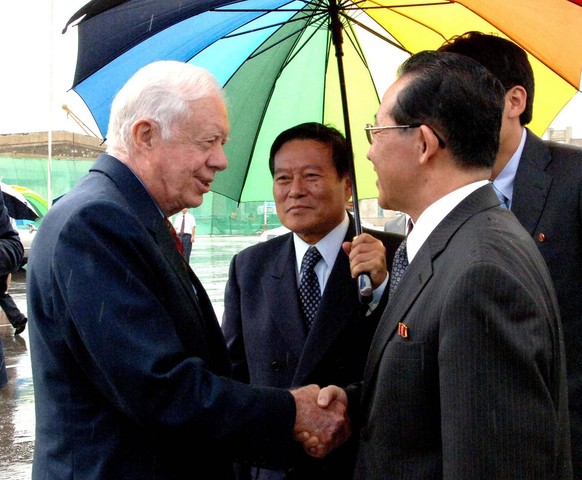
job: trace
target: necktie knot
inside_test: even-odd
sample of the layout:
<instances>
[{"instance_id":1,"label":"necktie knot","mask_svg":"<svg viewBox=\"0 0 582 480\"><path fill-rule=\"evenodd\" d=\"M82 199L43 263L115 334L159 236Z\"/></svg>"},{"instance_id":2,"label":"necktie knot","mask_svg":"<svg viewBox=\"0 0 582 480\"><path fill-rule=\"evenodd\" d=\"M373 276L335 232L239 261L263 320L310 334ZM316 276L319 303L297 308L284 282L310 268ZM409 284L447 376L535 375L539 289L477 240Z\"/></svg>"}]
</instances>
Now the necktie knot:
<instances>
[{"instance_id":1,"label":"necktie knot","mask_svg":"<svg viewBox=\"0 0 582 480\"><path fill-rule=\"evenodd\" d=\"M313 269L315 266L322 258L321 254L316 247L312 246L307 250L302 261L302 273L304 273L306 269Z\"/></svg>"},{"instance_id":2,"label":"necktie knot","mask_svg":"<svg viewBox=\"0 0 582 480\"><path fill-rule=\"evenodd\" d=\"M307 328L310 328L315 317L321 298L320 286L314 268L322 257L316 247L311 246L303 257L301 269L301 277L299 289L299 294L302 307Z\"/></svg>"},{"instance_id":3,"label":"necktie knot","mask_svg":"<svg viewBox=\"0 0 582 480\"><path fill-rule=\"evenodd\" d=\"M392 295L402 278L408 266L408 261L406 245L406 240L405 238L396 251L395 254L392 265L392 269L390 273L390 277L389 296L393 296Z\"/></svg>"}]
</instances>

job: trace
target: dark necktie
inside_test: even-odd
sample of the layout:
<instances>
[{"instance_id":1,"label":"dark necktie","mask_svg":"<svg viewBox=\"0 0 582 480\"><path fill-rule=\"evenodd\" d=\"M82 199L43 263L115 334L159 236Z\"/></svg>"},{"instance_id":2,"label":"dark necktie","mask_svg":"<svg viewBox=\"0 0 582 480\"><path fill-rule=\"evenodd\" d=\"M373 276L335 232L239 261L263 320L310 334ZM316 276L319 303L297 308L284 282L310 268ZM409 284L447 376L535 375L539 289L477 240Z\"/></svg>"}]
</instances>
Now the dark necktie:
<instances>
[{"instance_id":1,"label":"dark necktie","mask_svg":"<svg viewBox=\"0 0 582 480\"><path fill-rule=\"evenodd\" d=\"M314 268L322 257L316 247L310 246L303 258L301 269L301 277L299 289L299 295L302 306L307 329L311 327L319 305L321 296L320 287Z\"/></svg>"},{"instance_id":2,"label":"dark necktie","mask_svg":"<svg viewBox=\"0 0 582 480\"><path fill-rule=\"evenodd\" d=\"M391 297L403 276L405 271L408 266L408 262L406 246L406 239L404 239L396 251L392 265L392 269L390 273L390 277L389 296Z\"/></svg>"},{"instance_id":3,"label":"dark necktie","mask_svg":"<svg viewBox=\"0 0 582 480\"><path fill-rule=\"evenodd\" d=\"M185 230L185 214L183 214L181 226L180 231L180 235L183 235Z\"/></svg>"},{"instance_id":4,"label":"dark necktie","mask_svg":"<svg viewBox=\"0 0 582 480\"><path fill-rule=\"evenodd\" d=\"M184 253L183 246L181 241L177 234L175 229L170 221L166 218L164 219L165 223L168 228L169 229L177 249L183 255Z\"/></svg>"}]
</instances>

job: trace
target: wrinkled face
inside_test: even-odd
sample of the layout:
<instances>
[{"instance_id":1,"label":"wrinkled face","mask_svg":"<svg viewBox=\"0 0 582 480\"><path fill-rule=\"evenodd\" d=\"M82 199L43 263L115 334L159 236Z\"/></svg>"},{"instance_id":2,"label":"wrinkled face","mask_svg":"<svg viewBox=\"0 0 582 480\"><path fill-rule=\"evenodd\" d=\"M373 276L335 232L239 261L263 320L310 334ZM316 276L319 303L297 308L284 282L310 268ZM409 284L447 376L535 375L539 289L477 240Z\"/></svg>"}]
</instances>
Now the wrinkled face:
<instances>
[{"instance_id":1,"label":"wrinkled face","mask_svg":"<svg viewBox=\"0 0 582 480\"><path fill-rule=\"evenodd\" d=\"M277 213L283 225L299 235L306 242L312 244L316 243L340 223L345 216L345 204L351 195L349 176L339 177L333 162L331 147L315 140L291 140L283 145L274 156L274 185L273 190Z\"/></svg>"},{"instance_id":2,"label":"wrinkled face","mask_svg":"<svg viewBox=\"0 0 582 480\"><path fill-rule=\"evenodd\" d=\"M162 209L168 214L173 214L184 208L199 206L203 200L203 195L209 191L216 172L226 168L227 162L223 147L229 132L229 127L226 108L222 99L218 96L212 96L191 102L190 116L179 124L173 126L173 135L169 141L160 141L154 153L152 163L155 163L157 193L156 198Z\"/></svg>"},{"instance_id":3,"label":"wrinkled face","mask_svg":"<svg viewBox=\"0 0 582 480\"><path fill-rule=\"evenodd\" d=\"M379 192L378 204L381 208L407 212L407 200L415 188L417 162L420 146L418 129L387 129L375 133L367 157L371 161L378 176L377 184ZM398 125L389 114L398 94L408 81L405 77L396 81L385 93L376 117L376 126Z\"/></svg>"}]
</instances>

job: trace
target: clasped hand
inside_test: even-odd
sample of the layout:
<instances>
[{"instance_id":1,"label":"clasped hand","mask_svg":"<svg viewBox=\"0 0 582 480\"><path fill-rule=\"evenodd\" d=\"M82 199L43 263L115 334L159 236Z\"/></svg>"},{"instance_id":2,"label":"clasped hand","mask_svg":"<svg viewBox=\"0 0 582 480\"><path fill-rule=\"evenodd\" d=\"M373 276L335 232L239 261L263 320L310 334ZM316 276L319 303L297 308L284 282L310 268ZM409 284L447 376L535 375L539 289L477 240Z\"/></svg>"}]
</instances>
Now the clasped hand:
<instances>
[{"instance_id":1,"label":"clasped hand","mask_svg":"<svg viewBox=\"0 0 582 480\"><path fill-rule=\"evenodd\" d=\"M316 385L311 385L291 391L296 403L296 417L294 429L294 438L301 442L306 452L313 457L322 458L347 440L351 433L351 426L347 411L347 396L344 390L336 386L329 386L321 389Z\"/></svg>"},{"instance_id":2,"label":"clasped hand","mask_svg":"<svg viewBox=\"0 0 582 480\"><path fill-rule=\"evenodd\" d=\"M349 257L352 278L357 278L359 275L364 273L369 275L372 282L372 286L374 290L380 286L387 277L386 250L382 242L369 234L364 233L355 237L352 242L344 242L342 245L343 250Z\"/></svg>"}]
</instances>

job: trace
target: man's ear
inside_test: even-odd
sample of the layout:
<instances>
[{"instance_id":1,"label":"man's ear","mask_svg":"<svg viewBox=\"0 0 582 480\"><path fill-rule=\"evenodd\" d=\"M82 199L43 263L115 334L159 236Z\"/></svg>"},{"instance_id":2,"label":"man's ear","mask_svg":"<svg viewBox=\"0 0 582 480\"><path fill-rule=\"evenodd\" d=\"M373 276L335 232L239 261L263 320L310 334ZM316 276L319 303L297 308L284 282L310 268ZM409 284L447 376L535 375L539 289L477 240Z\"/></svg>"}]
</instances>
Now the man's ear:
<instances>
[{"instance_id":1,"label":"man's ear","mask_svg":"<svg viewBox=\"0 0 582 480\"><path fill-rule=\"evenodd\" d=\"M345 177L345 183L346 181L345 188L345 194L346 198L345 201L347 202L352 196L352 191L351 178L349 174L348 173Z\"/></svg>"},{"instance_id":2,"label":"man's ear","mask_svg":"<svg viewBox=\"0 0 582 480\"><path fill-rule=\"evenodd\" d=\"M524 87L517 85L507 90L505 97L505 111L506 115L510 118L515 118L520 116L524 111L526 107L527 93Z\"/></svg>"},{"instance_id":3,"label":"man's ear","mask_svg":"<svg viewBox=\"0 0 582 480\"><path fill-rule=\"evenodd\" d=\"M146 119L140 119L133 124L131 129L133 142L136 148L151 148L153 140L157 126L150 120Z\"/></svg>"},{"instance_id":4,"label":"man's ear","mask_svg":"<svg viewBox=\"0 0 582 480\"><path fill-rule=\"evenodd\" d=\"M424 124L419 127L420 135L421 146L422 152L420 162L423 163L436 154L440 149L439 141L434 132L431 128Z\"/></svg>"}]
</instances>

